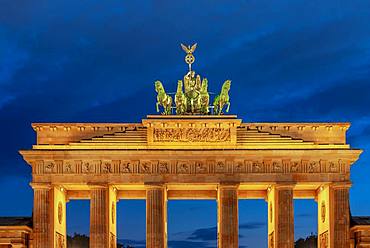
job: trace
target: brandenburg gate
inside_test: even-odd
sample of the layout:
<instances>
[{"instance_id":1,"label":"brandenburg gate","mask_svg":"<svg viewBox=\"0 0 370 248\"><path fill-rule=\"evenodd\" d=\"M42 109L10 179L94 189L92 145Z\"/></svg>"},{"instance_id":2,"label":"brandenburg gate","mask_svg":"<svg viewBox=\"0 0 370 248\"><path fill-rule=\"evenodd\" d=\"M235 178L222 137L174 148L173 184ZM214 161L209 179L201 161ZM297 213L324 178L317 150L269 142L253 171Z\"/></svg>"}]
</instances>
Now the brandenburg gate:
<instances>
[{"instance_id":1,"label":"brandenburg gate","mask_svg":"<svg viewBox=\"0 0 370 248\"><path fill-rule=\"evenodd\" d=\"M32 125L37 135L37 142L31 149L19 151L32 169L32 187L34 191L33 248L66 247L66 205L70 199L90 199L90 248L116 248L116 202L122 199L146 199L146 248L167 248L167 199L216 199L218 204L218 248L238 248L238 199L265 199L268 207L268 248L294 248L294 218L293 199L314 199L318 206L318 248L350 248L350 213L349 209L350 167L359 157L361 150L351 148L346 141L346 133L350 125L346 123L252 123L244 122L235 115L222 114L230 108L229 93L231 81L227 80L212 104L209 104L208 81L195 74L191 67L195 46L183 46L189 66L189 71L179 83L175 97L166 93L161 82L155 82L158 111L164 110L161 115L149 115L139 123L36 123Z\"/></svg>"}]
</instances>

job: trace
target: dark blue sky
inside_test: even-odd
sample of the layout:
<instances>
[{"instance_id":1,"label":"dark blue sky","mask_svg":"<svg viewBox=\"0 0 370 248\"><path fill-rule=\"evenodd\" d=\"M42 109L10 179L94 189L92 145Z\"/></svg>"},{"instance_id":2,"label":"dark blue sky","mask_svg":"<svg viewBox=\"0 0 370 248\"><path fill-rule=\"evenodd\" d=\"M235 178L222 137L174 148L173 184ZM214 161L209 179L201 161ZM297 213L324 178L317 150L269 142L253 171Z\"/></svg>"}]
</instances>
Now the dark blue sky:
<instances>
[{"instance_id":1,"label":"dark blue sky","mask_svg":"<svg viewBox=\"0 0 370 248\"><path fill-rule=\"evenodd\" d=\"M284 0L280 1L252 0L217 1L213 0L179 1L159 1L33 0L0 0L0 129L2 133L0 160L0 215L30 215L32 208L32 191L28 185L31 171L18 154L18 149L29 148L36 141L30 122L138 122L148 114L154 113L155 96L153 82L159 78L170 91L175 91L177 81L187 72L179 42L189 43L198 42L194 69L203 76L208 77L210 91L218 91L223 81L229 79L233 80L231 91L231 111L246 122L273 121L282 122L313 121L348 121L352 123L348 139L353 147L366 149L360 160L352 169L351 210L354 215L370 215L370 197L365 197L369 192L370 157L367 151L370 147L370 2L363 0ZM216 204L212 201L178 202L169 203L170 247L213 247L216 221ZM240 202L241 245L254 248L259 241L266 246L266 207L263 201ZM142 201L126 202L119 202L120 238L142 240L145 232L145 205ZM296 201L297 237L315 230L315 203ZM88 204L84 202L71 202L69 208L69 232L88 232ZM85 221L75 221L78 215Z\"/></svg>"}]
</instances>

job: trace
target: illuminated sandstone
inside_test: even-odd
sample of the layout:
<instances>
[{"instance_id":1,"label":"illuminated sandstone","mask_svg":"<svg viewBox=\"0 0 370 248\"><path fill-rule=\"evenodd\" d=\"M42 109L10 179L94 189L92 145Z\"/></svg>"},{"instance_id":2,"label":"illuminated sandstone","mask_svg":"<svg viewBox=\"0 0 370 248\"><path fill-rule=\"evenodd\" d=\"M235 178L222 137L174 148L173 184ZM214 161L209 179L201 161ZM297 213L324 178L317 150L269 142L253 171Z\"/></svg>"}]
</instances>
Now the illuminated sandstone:
<instances>
[{"instance_id":1,"label":"illuminated sandstone","mask_svg":"<svg viewBox=\"0 0 370 248\"><path fill-rule=\"evenodd\" d=\"M65 208L69 199L91 199L91 247L116 247L116 199L147 199L147 248L167 248L167 199L214 199L218 201L218 245L223 248L238 247L238 199L265 199L268 203L269 218L268 225L269 247L294 248L294 233L293 198L315 199L318 204L319 241L321 247L348 248L350 241L348 193L350 185L350 167L359 157L361 150L351 148L345 141L349 123L244 123L235 116L149 116L141 124L99 123L37 123L32 125L37 133L37 142L31 150L22 150L21 154L32 167L33 179L32 186L35 192L33 242L35 248L54 247L61 243L66 243Z\"/></svg>"}]
</instances>

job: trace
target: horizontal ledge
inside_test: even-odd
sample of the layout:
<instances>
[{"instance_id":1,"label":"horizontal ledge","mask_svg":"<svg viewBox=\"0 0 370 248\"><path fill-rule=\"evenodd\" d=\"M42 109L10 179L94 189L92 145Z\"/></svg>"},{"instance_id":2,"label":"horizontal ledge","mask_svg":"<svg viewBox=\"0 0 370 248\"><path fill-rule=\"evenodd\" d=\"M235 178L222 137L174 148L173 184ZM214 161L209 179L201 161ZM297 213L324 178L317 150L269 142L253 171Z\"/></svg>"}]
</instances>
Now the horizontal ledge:
<instances>
[{"instance_id":1,"label":"horizontal ledge","mask_svg":"<svg viewBox=\"0 0 370 248\"><path fill-rule=\"evenodd\" d=\"M147 118L152 120L153 119L166 119L164 120L173 119L183 119L187 120L192 119L192 120L197 119L201 119L199 120L206 119L236 119L237 117L237 115L147 115Z\"/></svg>"},{"instance_id":2,"label":"horizontal ledge","mask_svg":"<svg viewBox=\"0 0 370 248\"><path fill-rule=\"evenodd\" d=\"M217 190L167 190L167 200L193 200L208 199L217 200ZM126 199L134 200L135 199L139 199L146 200L146 190L118 190L117 193L117 199L123 200ZM242 200L245 199L267 199L267 190L238 190L238 198ZM90 190L70 190L67 194L68 200L75 200L90 199ZM316 199L316 190L294 190L293 195L293 199Z\"/></svg>"},{"instance_id":3,"label":"horizontal ledge","mask_svg":"<svg viewBox=\"0 0 370 248\"><path fill-rule=\"evenodd\" d=\"M185 199L217 199L217 191L215 190L169 190L167 193L167 198L171 200L174 199L180 199L178 200Z\"/></svg>"}]
</instances>

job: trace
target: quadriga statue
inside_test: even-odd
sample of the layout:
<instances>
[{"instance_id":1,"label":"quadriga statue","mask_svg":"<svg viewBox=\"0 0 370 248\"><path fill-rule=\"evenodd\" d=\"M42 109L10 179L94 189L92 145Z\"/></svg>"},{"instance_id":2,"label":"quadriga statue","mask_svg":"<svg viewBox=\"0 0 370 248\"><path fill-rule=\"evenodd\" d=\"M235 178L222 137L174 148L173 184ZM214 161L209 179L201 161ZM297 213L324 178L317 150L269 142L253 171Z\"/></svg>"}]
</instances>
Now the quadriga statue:
<instances>
[{"instance_id":1,"label":"quadriga statue","mask_svg":"<svg viewBox=\"0 0 370 248\"><path fill-rule=\"evenodd\" d=\"M174 98L175 98L176 115L205 115L212 114L210 110L212 106L210 106L210 95L208 91L208 80L205 78L202 80L200 75L197 75L191 66L194 62L195 58L193 54L197 46L197 44L190 46L180 45L187 54L185 57L185 62L189 65L189 70L185 75L183 79L178 81L177 88ZM220 94L216 96L213 102L213 114L217 115L223 114L223 108L227 105L225 112L229 112L230 105L229 92L231 84L231 80L226 80L223 85ZM172 107L173 101L171 96L167 94L161 82L156 80L155 85L155 89L157 93L157 99L156 108L157 112L160 112L160 105L163 109L162 115L172 115Z\"/></svg>"}]
</instances>

